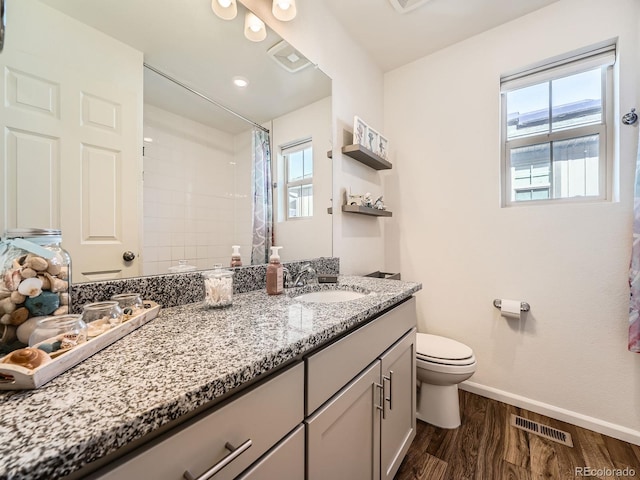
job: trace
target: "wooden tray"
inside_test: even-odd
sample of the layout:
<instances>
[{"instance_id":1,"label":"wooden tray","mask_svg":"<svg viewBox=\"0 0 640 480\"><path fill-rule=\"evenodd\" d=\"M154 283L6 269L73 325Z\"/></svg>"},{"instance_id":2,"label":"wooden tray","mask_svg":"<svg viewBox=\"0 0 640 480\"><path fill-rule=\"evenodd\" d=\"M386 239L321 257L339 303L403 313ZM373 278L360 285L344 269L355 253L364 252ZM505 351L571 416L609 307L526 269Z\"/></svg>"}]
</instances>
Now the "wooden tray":
<instances>
[{"instance_id":1,"label":"wooden tray","mask_svg":"<svg viewBox=\"0 0 640 480\"><path fill-rule=\"evenodd\" d=\"M34 369L30 369L17 365L0 363L0 390L11 390L36 389L106 347L118 340L156 317L161 307L156 302L145 300L143 304L151 306L142 312L117 326L81 344L74 347L67 352Z\"/></svg>"}]
</instances>

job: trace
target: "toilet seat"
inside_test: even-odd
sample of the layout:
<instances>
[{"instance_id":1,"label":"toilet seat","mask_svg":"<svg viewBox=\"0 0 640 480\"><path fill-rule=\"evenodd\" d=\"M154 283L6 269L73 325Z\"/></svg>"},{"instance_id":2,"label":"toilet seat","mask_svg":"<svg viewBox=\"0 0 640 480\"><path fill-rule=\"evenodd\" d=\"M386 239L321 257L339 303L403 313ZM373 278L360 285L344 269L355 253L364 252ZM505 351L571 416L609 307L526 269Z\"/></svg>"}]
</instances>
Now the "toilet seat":
<instances>
[{"instance_id":1,"label":"toilet seat","mask_svg":"<svg viewBox=\"0 0 640 480\"><path fill-rule=\"evenodd\" d=\"M423 361L442 365L461 366L471 365L475 363L475 359L472 349L463 343L444 337L430 334L418 333L416 345L416 358Z\"/></svg>"}]
</instances>

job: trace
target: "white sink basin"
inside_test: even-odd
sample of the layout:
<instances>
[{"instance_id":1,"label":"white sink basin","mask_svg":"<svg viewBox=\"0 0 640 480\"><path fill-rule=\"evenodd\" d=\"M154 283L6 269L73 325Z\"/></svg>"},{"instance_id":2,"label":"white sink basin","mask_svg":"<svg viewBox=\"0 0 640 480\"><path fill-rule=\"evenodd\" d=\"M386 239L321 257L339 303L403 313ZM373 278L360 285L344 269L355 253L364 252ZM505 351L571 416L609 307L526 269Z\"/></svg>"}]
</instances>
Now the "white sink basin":
<instances>
[{"instance_id":1,"label":"white sink basin","mask_svg":"<svg viewBox=\"0 0 640 480\"><path fill-rule=\"evenodd\" d=\"M366 296L367 294L361 292L349 290L322 290L320 291L310 292L296 296L294 299L301 302L322 303L332 303L343 302L358 299Z\"/></svg>"}]
</instances>

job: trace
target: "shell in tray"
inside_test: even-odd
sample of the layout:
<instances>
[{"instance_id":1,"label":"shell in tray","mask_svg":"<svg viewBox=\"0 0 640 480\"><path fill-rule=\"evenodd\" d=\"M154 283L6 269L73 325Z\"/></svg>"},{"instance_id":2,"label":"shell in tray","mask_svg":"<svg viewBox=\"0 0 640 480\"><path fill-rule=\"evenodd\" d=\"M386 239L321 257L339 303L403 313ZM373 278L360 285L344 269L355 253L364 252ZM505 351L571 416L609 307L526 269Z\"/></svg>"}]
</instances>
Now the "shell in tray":
<instances>
[{"instance_id":1,"label":"shell in tray","mask_svg":"<svg viewBox=\"0 0 640 480\"><path fill-rule=\"evenodd\" d=\"M129 317L122 323L113 327L86 341L62 352L57 355L53 355L51 360L31 369L20 365L9 363L3 363L9 356L0 359L0 390L10 390L33 389L38 388L57 376L133 331L156 317L161 307L155 302L146 300L144 304L144 308L138 313Z\"/></svg>"}]
</instances>

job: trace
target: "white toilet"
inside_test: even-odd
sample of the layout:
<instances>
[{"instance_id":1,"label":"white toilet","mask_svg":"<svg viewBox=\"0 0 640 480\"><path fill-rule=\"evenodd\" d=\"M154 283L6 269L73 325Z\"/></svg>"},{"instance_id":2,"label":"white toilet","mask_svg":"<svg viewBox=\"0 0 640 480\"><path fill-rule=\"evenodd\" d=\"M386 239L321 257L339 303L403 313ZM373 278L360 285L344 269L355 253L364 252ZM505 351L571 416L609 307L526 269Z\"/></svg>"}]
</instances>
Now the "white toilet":
<instances>
[{"instance_id":1,"label":"white toilet","mask_svg":"<svg viewBox=\"0 0 640 480\"><path fill-rule=\"evenodd\" d=\"M431 334L417 333L416 358L417 381L420 388L418 394L416 415L418 419L438 427L450 429L459 427L461 423L458 396L458 384L472 376L476 369L476 362L472 349L464 344L448 338Z\"/></svg>"}]
</instances>

